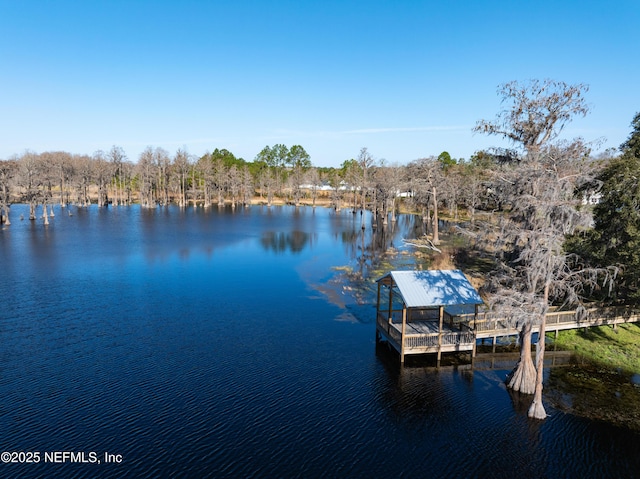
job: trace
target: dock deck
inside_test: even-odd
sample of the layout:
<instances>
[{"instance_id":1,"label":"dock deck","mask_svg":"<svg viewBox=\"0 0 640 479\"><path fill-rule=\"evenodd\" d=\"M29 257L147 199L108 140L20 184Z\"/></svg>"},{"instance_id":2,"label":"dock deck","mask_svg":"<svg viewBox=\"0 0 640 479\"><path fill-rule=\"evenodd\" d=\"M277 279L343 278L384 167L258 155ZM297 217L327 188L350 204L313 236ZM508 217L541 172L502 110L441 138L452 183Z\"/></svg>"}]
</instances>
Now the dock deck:
<instances>
[{"instance_id":1,"label":"dock deck","mask_svg":"<svg viewBox=\"0 0 640 479\"><path fill-rule=\"evenodd\" d=\"M443 323L442 331L440 333L437 321L411 321L406 323L404 337L402 331L402 322L396 319L389 322L383 314L378 314L377 329L383 338L387 341L399 352L403 349L405 354L423 354L443 352L470 351L474 350L475 336L466 324L455 325ZM404 345L402 340L404 338Z\"/></svg>"}]
</instances>

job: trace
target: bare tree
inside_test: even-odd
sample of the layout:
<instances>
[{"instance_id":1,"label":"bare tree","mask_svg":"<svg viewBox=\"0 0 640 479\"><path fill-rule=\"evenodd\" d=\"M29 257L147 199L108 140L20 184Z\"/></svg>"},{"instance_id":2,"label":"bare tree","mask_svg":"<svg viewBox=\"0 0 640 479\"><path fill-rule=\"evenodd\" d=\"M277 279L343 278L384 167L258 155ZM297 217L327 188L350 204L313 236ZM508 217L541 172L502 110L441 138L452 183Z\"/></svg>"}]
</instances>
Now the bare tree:
<instances>
[{"instance_id":1,"label":"bare tree","mask_svg":"<svg viewBox=\"0 0 640 479\"><path fill-rule=\"evenodd\" d=\"M267 199L267 205L270 206L272 205L277 187L278 182L276 176L274 172L271 168L268 168L263 171L261 176L263 184L266 189Z\"/></svg>"},{"instance_id":2,"label":"bare tree","mask_svg":"<svg viewBox=\"0 0 640 479\"><path fill-rule=\"evenodd\" d=\"M19 167L18 174L16 179L24 199L29 205L29 220L36 220L36 207L40 200L42 183L41 172L41 163L37 154L33 152L27 151L19 158L18 163Z\"/></svg>"},{"instance_id":3,"label":"bare tree","mask_svg":"<svg viewBox=\"0 0 640 479\"><path fill-rule=\"evenodd\" d=\"M241 195L244 206L249 206L254 195L254 182L248 166L244 165L241 172Z\"/></svg>"},{"instance_id":4,"label":"bare tree","mask_svg":"<svg viewBox=\"0 0 640 479\"><path fill-rule=\"evenodd\" d=\"M487 181L486 174L481 168L477 168L474 164L465 164L462 173L464 187L463 187L461 192L462 196L462 201L466 209L472 224L475 222L475 215L476 211L481 204L483 199L486 195L487 189L485 185Z\"/></svg>"},{"instance_id":5,"label":"bare tree","mask_svg":"<svg viewBox=\"0 0 640 479\"><path fill-rule=\"evenodd\" d=\"M130 206L133 202L133 185L134 169L134 164L130 162L125 160L122 166L123 185L122 187L124 202L125 205Z\"/></svg>"},{"instance_id":6,"label":"bare tree","mask_svg":"<svg viewBox=\"0 0 640 479\"><path fill-rule=\"evenodd\" d=\"M329 180L331 188L331 202L337 212L341 211L342 207L342 201L344 193L344 188L341 177L338 172L339 171L334 170Z\"/></svg>"},{"instance_id":7,"label":"bare tree","mask_svg":"<svg viewBox=\"0 0 640 479\"><path fill-rule=\"evenodd\" d=\"M111 165L112 182L114 190L114 194L112 196L114 205L117 206L125 203L125 173L123 165L127 158L124 150L120 147L114 145L107 154L107 159Z\"/></svg>"},{"instance_id":8,"label":"bare tree","mask_svg":"<svg viewBox=\"0 0 640 479\"><path fill-rule=\"evenodd\" d=\"M72 171L71 155L69 153L60 151L61 152L45 152L40 155L44 160L50 170L51 178L55 177L59 191L59 203L62 208L65 207L69 197L69 194L66 190Z\"/></svg>"},{"instance_id":9,"label":"bare tree","mask_svg":"<svg viewBox=\"0 0 640 479\"><path fill-rule=\"evenodd\" d=\"M0 224L11 225L9 216L11 201L11 185L19 167L15 160L9 160L7 161L0 161Z\"/></svg>"},{"instance_id":10,"label":"bare tree","mask_svg":"<svg viewBox=\"0 0 640 479\"><path fill-rule=\"evenodd\" d=\"M241 173L235 165L232 165L228 171L228 190L230 194L231 198L231 204L234 209L238 202L239 197L242 183Z\"/></svg>"},{"instance_id":11,"label":"bare tree","mask_svg":"<svg viewBox=\"0 0 640 479\"><path fill-rule=\"evenodd\" d=\"M313 167L309 169L306 175L306 180L311 187L312 207L315 208L318 195L318 191L322 184L321 178L317 168Z\"/></svg>"},{"instance_id":12,"label":"bare tree","mask_svg":"<svg viewBox=\"0 0 640 479\"><path fill-rule=\"evenodd\" d=\"M186 207L187 203L186 193L186 189L188 185L188 177L190 165L189 164L189 157L187 153L184 149L178 149L173 159L173 165L176 190L178 197L178 205L181 207Z\"/></svg>"},{"instance_id":13,"label":"bare tree","mask_svg":"<svg viewBox=\"0 0 640 479\"><path fill-rule=\"evenodd\" d=\"M344 161L341 168L343 177L344 184L342 185L346 190L351 192L352 213L354 214L357 212L358 198L358 189L360 188L362 181L362 173L360 166L356 160L352 159Z\"/></svg>"},{"instance_id":14,"label":"bare tree","mask_svg":"<svg viewBox=\"0 0 640 479\"><path fill-rule=\"evenodd\" d=\"M535 395L529 413L530 417L541 419L547 416L542 403L542 378L544 354L546 315L552 304L576 306L580 301L580 292L585 284L593 284L599 271L583 269L563 250L565 236L590 220L585 211L578 208L581 199L575 196L576 187L591 178L591 172L585 159L588 154L588 147L579 139L569 143L550 144L568 120L587 111L582 95L586 88L582 85L569 85L548 80L542 83L535 81L522 85L512 82L502 86L503 102L511 102L511 107L500 114L496 122L480 121L475 130L507 137L516 143L523 153L516 158L496 168L494 178L507 209L497 225L483 225L484 234L492 234L499 267L490 281L491 303L519 327L521 348L520 360L508 379L507 386L518 392ZM531 356L532 326L539 324L537 359L535 366Z\"/></svg>"},{"instance_id":15,"label":"bare tree","mask_svg":"<svg viewBox=\"0 0 640 479\"><path fill-rule=\"evenodd\" d=\"M167 151L157 146L154 151L154 162L156 166L157 175L158 201L160 205L167 206L170 201L169 195L170 181L170 170L171 162Z\"/></svg>"},{"instance_id":16,"label":"bare tree","mask_svg":"<svg viewBox=\"0 0 640 479\"><path fill-rule=\"evenodd\" d=\"M156 205L154 194L156 187L156 180L158 176L156 170L156 166L153 149L150 145L140 154L136 168L137 170L139 182L139 191L140 203L142 207L150 208Z\"/></svg>"},{"instance_id":17,"label":"bare tree","mask_svg":"<svg viewBox=\"0 0 640 479\"><path fill-rule=\"evenodd\" d=\"M198 172L201 184L203 196L203 206L208 209L211 205L212 193L215 185L213 164L211 159L211 155L207 153L198 160L195 166Z\"/></svg>"},{"instance_id":18,"label":"bare tree","mask_svg":"<svg viewBox=\"0 0 640 479\"><path fill-rule=\"evenodd\" d=\"M191 200L194 208L197 208L197 201L200 194L199 184L200 180L199 172L197 166L194 162L190 161L189 173L191 178L190 185L191 186L190 191ZM192 158L189 159L192 160Z\"/></svg>"},{"instance_id":19,"label":"bare tree","mask_svg":"<svg viewBox=\"0 0 640 479\"><path fill-rule=\"evenodd\" d=\"M438 197L438 189L443 180L442 165L436 157L430 157L417 160L408 164L408 173L411 179L410 184L411 189L414 194L413 201L423 212L423 219L426 225L431 224L432 230L432 241L434 245L440 244L439 235L439 223L438 212L439 208Z\"/></svg>"},{"instance_id":20,"label":"bare tree","mask_svg":"<svg viewBox=\"0 0 640 479\"><path fill-rule=\"evenodd\" d=\"M369 170L374 163L374 160L366 147L362 147L358 156L357 162L361 170L361 183L360 187L361 195L361 217L362 221L361 228L365 229L364 216L364 212L366 209L366 199L369 186Z\"/></svg>"},{"instance_id":21,"label":"bare tree","mask_svg":"<svg viewBox=\"0 0 640 479\"><path fill-rule=\"evenodd\" d=\"M225 202L225 191L226 185L228 181L228 171L221 157L214 160L213 167L213 179L215 187L217 194L218 201L217 202L218 206L223 206Z\"/></svg>"},{"instance_id":22,"label":"bare tree","mask_svg":"<svg viewBox=\"0 0 640 479\"><path fill-rule=\"evenodd\" d=\"M76 188L76 201L78 206L85 207L90 206L90 200L89 189L92 182L94 162L87 155L75 155L72 160L74 165L74 181ZM113 172L112 165L109 164L109 173L111 176Z\"/></svg>"},{"instance_id":23,"label":"bare tree","mask_svg":"<svg viewBox=\"0 0 640 479\"><path fill-rule=\"evenodd\" d=\"M52 184L56 179L56 172L50 154L41 154L39 157L41 181L42 186L40 195L43 209L42 214L42 218L45 225L49 225L49 216L54 217L55 215L53 209L53 191Z\"/></svg>"},{"instance_id":24,"label":"bare tree","mask_svg":"<svg viewBox=\"0 0 640 479\"><path fill-rule=\"evenodd\" d=\"M108 189L108 185L111 178L111 167L103 151L99 150L92 155L92 163L95 175L95 179L98 189L98 194L97 203L99 207L107 206L109 201Z\"/></svg>"},{"instance_id":25,"label":"bare tree","mask_svg":"<svg viewBox=\"0 0 640 479\"><path fill-rule=\"evenodd\" d=\"M494 121L481 120L477 122L474 131L503 137L522 147L528 152L538 151L542 147L552 141L556 140L566 125L576 116L586 116L589 110L584 96L589 87L583 84L569 85L564 82L547 79L543 81L535 79L523 84L513 81L500 85L498 89L498 95L502 98L502 102L508 104L507 108L500 112Z\"/></svg>"},{"instance_id":26,"label":"bare tree","mask_svg":"<svg viewBox=\"0 0 640 479\"><path fill-rule=\"evenodd\" d=\"M450 166L450 167L443 171L441 187L440 186L441 197L444 204L448 209L449 216L456 220L458 219L458 207L462 200L462 198L465 187L463 187L464 179L459 165Z\"/></svg>"},{"instance_id":27,"label":"bare tree","mask_svg":"<svg viewBox=\"0 0 640 479\"><path fill-rule=\"evenodd\" d=\"M386 166L382 160L381 164L374 170L373 179L375 186L376 196L381 205L382 222L383 226L388 224L390 213L392 222L396 222L396 202L399 194L404 188L405 177L403 168L396 164Z\"/></svg>"}]
</instances>

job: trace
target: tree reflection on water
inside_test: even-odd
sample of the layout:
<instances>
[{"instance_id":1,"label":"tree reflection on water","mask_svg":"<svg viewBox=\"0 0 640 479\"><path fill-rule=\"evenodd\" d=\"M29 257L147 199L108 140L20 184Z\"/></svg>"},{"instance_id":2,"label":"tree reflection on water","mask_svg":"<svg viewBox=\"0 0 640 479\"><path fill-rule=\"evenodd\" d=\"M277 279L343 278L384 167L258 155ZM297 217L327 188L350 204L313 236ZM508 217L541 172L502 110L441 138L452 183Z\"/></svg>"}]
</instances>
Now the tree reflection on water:
<instances>
[{"instance_id":1,"label":"tree reflection on water","mask_svg":"<svg viewBox=\"0 0 640 479\"><path fill-rule=\"evenodd\" d=\"M309 243L314 241L318 236L315 234L310 234L303 231L280 232L270 231L266 231L261 235L260 243L265 250L272 251L278 253L283 253L287 251L294 253L299 253L305 249Z\"/></svg>"},{"instance_id":2,"label":"tree reflection on water","mask_svg":"<svg viewBox=\"0 0 640 479\"><path fill-rule=\"evenodd\" d=\"M376 295L376 280L390 270L415 269L423 269L425 261L406 248L402 240L406 238L413 238L422 231L422 220L418 216L406 214L398 215L397 221L384 225L380 216L375 222L370 212L365 212L365 226L363 230L359 213L354 214L349 228L343 227L333 233L341 242L350 263L333 268L336 274L322 288L332 301L348 309L355 320L368 323L374 320L375 314L370 311L370 306L375 305Z\"/></svg>"}]
</instances>

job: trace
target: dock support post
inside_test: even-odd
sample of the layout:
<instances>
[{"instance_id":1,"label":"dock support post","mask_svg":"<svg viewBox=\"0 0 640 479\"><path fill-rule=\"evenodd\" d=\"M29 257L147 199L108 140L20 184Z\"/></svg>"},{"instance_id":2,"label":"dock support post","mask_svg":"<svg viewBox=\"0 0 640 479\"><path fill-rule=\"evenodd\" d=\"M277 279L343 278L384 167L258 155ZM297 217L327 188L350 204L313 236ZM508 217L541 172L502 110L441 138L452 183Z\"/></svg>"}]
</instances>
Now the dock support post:
<instances>
[{"instance_id":1,"label":"dock support post","mask_svg":"<svg viewBox=\"0 0 640 479\"><path fill-rule=\"evenodd\" d=\"M400 351L400 358L401 364L404 364L405 348L405 339L406 325L407 313L407 309L406 305L403 305L402 316L401 340Z\"/></svg>"},{"instance_id":2,"label":"dock support post","mask_svg":"<svg viewBox=\"0 0 640 479\"><path fill-rule=\"evenodd\" d=\"M392 322L393 316L392 306L393 300L393 278L391 278L389 285L389 293L388 312L387 333L388 334L390 334L390 330Z\"/></svg>"},{"instance_id":3,"label":"dock support post","mask_svg":"<svg viewBox=\"0 0 640 479\"><path fill-rule=\"evenodd\" d=\"M473 328L475 332L478 316L478 306L476 303L474 310Z\"/></svg>"},{"instance_id":4,"label":"dock support post","mask_svg":"<svg viewBox=\"0 0 640 479\"><path fill-rule=\"evenodd\" d=\"M380 298L381 284L379 281L377 284L377 293L376 314L376 343L377 345L380 339L379 336L379 331L378 320L380 313Z\"/></svg>"},{"instance_id":5,"label":"dock support post","mask_svg":"<svg viewBox=\"0 0 640 479\"><path fill-rule=\"evenodd\" d=\"M391 279L391 281L389 285L388 312L388 331L389 331L391 323L392 323L393 315L392 307L393 299L393 279Z\"/></svg>"},{"instance_id":6,"label":"dock support post","mask_svg":"<svg viewBox=\"0 0 640 479\"><path fill-rule=\"evenodd\" d=\"M438 368L440 365L441 358L442 340L443 328L444 310L444 306L440 306L439 309L439 327L438 342L437 363Z\"/></svg>"}]
</instances>

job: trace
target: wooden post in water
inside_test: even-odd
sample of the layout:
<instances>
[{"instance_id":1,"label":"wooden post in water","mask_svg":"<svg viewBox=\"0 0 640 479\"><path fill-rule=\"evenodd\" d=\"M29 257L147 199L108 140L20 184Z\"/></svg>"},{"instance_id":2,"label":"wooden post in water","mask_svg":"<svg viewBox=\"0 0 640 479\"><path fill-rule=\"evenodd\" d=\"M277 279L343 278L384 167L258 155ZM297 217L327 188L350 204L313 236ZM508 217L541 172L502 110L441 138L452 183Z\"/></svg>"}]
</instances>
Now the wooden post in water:
<instances>
[{"instance_id":1,"label":"wooden post in water","mask_svg":"<svg viewBox=\"0 0 640 479\"><path fill-rule=\"evenodd\" d=\"M403 305L402 316L401 342L400 349L400 358L401 364L404 364L405 348L405 334L406 328L407 310L406 305Z\"/></svg>"},{"instance_id":2,"label":"wooden post in water","mask_svg":"<svg viewBox=\"0 0 640 479\"><path fill-rule=\"evenodd\" d=\"M381 284L379 281L377 284L377 293L376 314L376 344L379 342L378 321L379 316L380 312L380 298Z\"/></svg>"},{"instance_id":3,"label":"wooden post in water","mask_svg":"<svg viewBox=\"0 0 640 479\"><path fill-rule=\"evenodd\" d=\"M474 316L473 325L474 323L473 332L473 342L472 359L475 358L476 354L477 345L475 326L477 321L478 311L478 304L476 304L474 309Z\"/></svg>"},{"instance_id":4,"label":"wooden post in water","mask_svg":"<svg viewBox=\"0 0 640 479\"><path fill-rule=\"evenodd\" d=\"M389 291L388 316L387 329L387 333L389 336L393 318L392 304L393 302L393 279L391 279L389 286Z\"/></svg>"},{"instance_id":5,"label":"wooden post in water","mask_svg":"<svg viewBox=\"0 0 640 479\"><path fill-rule=\"evenodd\" d=\"M473 324L473 328L475 331L477 322L478 316L478 306L476 303L475 307L474 316Z\"/></svg>"},{"instance_id":6,"label":"wooden post in water","mask_svg":"<svg viewBox=\"0 0 640 479\"><path fill-rule=\"evenodd\" d=\"M473 364L474 358L475 360L477 346L476 342L475 332L471 332L473 335L473 340L472 351L471 356L472 366L473 368Z\"/></svg>"},{"instance_id":7,"label":"wooden post in water","mask_svg":"<svg viewBox=\"0 0 640 479\"><path fill-rule=\"evenodd\" d=\"M391 279L389 286L389 293L388 314L388 319L389 325L391 324L392 320L392 310L393 290L393 279Z\"/></svg>"},{"instance_id":8,"label":"wooden post in water","mask_svg":"<svg viewBox=\"0 0 640 479\"><path fill-rule=\"evenodd\" d=\"M443 326L444 306L440 306L439 309L439 324L438 345L437 360L437 364L438 368L440 366L441 356L442 342Z\"/></svg>"}]
</instances>

